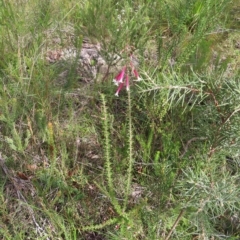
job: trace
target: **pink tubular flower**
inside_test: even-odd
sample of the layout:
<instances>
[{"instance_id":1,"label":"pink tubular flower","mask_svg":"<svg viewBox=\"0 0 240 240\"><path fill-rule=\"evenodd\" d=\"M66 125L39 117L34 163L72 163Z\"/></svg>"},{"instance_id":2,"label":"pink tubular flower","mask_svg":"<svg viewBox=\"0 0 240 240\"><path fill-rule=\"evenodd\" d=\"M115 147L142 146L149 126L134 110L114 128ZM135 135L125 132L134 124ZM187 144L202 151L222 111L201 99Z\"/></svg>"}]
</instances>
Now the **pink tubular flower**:
<instances>
[{"instance_id":1,"label":"pink tubular flower","mask_svg":"<svg viewBox=\"0 0 240 240\"><path fill-rule=\"evenodd\" d=\"M122 82L123 84L123 81L126 69L126 66L124 66L117 76L113 79L113 81L118 87Z\"/></svg>"},{"instance_id":2,"label":"pink tubular flower","mask_svg":"<svg viewBox=\"0 0 240 240\"><path fill-rule=\"evenodd\" d=\"M139 74L135 67L134 66L132 62L130 64L132 71L133 74L135 78L138 78L134 81L140 81L141 79L139 76ZM132 59L132 56L131 57Z\"/></svg>"},{"instance_id":3,"label":"pink tubular flower","mask_svg":"<svg viewBox=\"0 0 240 240\"><path fill-rule=\"evenodd\" d=\"M133 72L134 76L138 79L135 81L140 81L141 79L139 76L139 74L135 68L134 67Z\"/></svg>"},{"instance_id":4,"label":"pink tubular flower","mask_svg":"<svg viewBox=\"0 0 240 240\"><path fill-rule=\"evenodd\" d=\"M126 65L122 67L121 71L118 74L113 80L113 81L118 87L116 93L115 91L115 96L119 96L119 94L123 87L126 87L126 91L129 91L130 89L130 77L133 77L137 79L134 81L140 81L141 79L139 76L139 74L135 67L137 65L136 58L132 55L134 54L130 54L129 57L130 59L125 63ZM129 51L129 49L125 50L128 51Z\"/></svg>"},{"instance_id":5,"label":"pink tubular flower","mask_svg":"<svg viewBox=\"0 0 240 240\"><path fill-rule=\"evenodd\" d=\"M121 84L120 82L117 90L115 94L115 96L119 97L117 96L119 96L119 92L120 92L124 85L124 84L122 81Z\"/></svg>"},{"instance_id":6,"label":"pink tubular flower","mask_svg":"<svg viewBox=\"0 0 240 240\"><path fill-rule=\"evenodd\" d=\"M129 77L130 76L126 75L125 80L126 90L129 91Z\"/></svg>"}]
</instances>

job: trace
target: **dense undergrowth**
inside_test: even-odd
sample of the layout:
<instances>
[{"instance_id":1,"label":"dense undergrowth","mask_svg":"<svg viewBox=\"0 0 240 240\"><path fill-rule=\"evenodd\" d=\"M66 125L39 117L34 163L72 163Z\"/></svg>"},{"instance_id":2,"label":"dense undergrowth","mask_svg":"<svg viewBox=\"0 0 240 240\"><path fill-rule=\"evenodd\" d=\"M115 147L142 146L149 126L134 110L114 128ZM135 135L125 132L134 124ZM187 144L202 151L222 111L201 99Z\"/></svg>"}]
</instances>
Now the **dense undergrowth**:
<instances>
[{"instance_id":1,"label":"dense undergrowth","mask_svg":"<svg viewBox=\"0 0 240 240\"><path fill-rule=\"evenodd\" d=\"M185 239L240 239L239 187L240 145L240 86L239 73L240 57L239 20L240 6L237 0L169 0L165 1L139 0L130 1L98 0L69 1L65 0L29 0L9 1L1 0L0 5L0 119L1 139L0 164L1 168L0 183L0 239ZM129 78L129 91L123 86L118 97L114 95L117 89L112 80L126 65L125 80ZM86 46L95 46L101 56L101 67L97 57L82 60L81 49ZM135 81L138 74L142 81ZM63 57L66 52L72 56Z\"/></svg>"}]
</instances>

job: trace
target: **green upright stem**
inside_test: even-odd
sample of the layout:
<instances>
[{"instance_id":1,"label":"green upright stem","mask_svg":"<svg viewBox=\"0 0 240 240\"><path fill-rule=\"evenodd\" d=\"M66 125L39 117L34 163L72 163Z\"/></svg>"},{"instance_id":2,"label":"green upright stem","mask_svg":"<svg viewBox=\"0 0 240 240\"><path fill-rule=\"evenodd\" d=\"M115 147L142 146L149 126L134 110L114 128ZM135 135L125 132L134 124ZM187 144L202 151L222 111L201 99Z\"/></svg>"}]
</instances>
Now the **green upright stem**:
<instances>
[{"instance_id":1,"label":"green upright stem","mask_svg":"<svg viewBox=\"0 0 240 240\"><path fill-rule=\"evenodd\" d=\"M126 216L124 215L122 210L116 198L114 190L114 186L113 182L112 173L113 173L111 163L111 149L110 151L111 146L110 141L110 137L109 122L107 109L105 97L103 94L101 95L103 106L103 116L104 120L103 121L104 133L105 141L104 145L105 161L105 165L106 173L107 177L108 191L110 199L111 202L118 214L126 218ZM101 189L101 188L99 185L98 187Z\"/></svg>"},{"instance_id":2,"label":"green upright stem","mask_svg":"<svg viewBox=\"0 0 240 240\"><path fill-rule=\"evenodd\" d=\"M124 212L126 209L126 207L128 202L128 198L130 193L132 180L132 171L134 162L133 155L133 147L132 149L133 141L132 124L132 114L131 97L131 93L129 89L128 94L128 121L129 127L128 148L128 163L127 178L125 196L123 210Z\"/></svg>"},{"instance_id":3,"label":"green upright stem","mask_svg":"<svg viewBox=\"0 0 240 240\"><path fill-rule=\"evenodd\" d=\"M104 148L105 158L105 167L107 174L107 178L108 188L111 198L112 196L114 191L113 190L112 172L111 164L110 147L110 142L109 129L109 125L107 109L106 105L105 96L102 94L101 96L103 104L103 115L104 119L103 121L104 133L105 141L104 145L105 149Z\"/></svg>"}]
</instances>

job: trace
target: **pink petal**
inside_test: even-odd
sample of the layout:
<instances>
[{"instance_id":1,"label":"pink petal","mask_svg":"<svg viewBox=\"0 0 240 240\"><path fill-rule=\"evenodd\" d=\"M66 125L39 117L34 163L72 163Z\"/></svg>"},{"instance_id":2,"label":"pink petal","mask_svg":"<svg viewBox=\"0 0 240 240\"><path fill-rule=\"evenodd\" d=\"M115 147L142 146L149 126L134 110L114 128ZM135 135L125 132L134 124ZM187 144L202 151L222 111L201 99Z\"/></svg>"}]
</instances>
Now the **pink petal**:
<instances>
[{"instance_id":1,"label":"pink petal","mask_svg":"<svg viewBox=\"0 0 240 240\"><path fill-rule=\"evenodd\" d=\"M119 96L119 92L120 92L124 85L124 83L120 83L117 90L115 94L115 96Z\"/></svg>"},{"instance_id":2,"label":"pink petal","mask_svg":"<svg viewBox=\"0 0 240 240\"><path fill-rule=\"evenodd\" d=\"M113 81L116 85L120 85L118 84L123 83L123 81L126 69L126 66L123 67L123 68L119 73L113 80Z\"/></svg>"},{"instance_id":3,"label":"pink petal","mask_svg":"<svg viewBox=\"0 0 240 240\"><path fill-rule=\"evenodd\" d=\"M137 71L132 63L131 61L130 65L133 73L133 75L138 79L134 81L140 81L141 79L139 76L139 75L138 71Z\"/></svg>"},{"instance_id":4,"label":"pink petal","mask_svg":"<svg viewBox=\"0 0 240 240\"><path fill-rule=\"evenodd\" d=\"M133 73L136 78L139 79L139 74L136 69L133 69Z\"/></svg>"}]
</instances>

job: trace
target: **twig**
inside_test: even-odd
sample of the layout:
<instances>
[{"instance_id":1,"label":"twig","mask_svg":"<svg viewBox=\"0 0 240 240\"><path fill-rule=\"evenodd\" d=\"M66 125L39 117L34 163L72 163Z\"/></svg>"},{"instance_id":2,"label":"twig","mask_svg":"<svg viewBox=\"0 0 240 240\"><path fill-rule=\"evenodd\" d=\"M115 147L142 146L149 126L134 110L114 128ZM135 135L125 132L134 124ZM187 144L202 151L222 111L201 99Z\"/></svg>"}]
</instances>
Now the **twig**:
<instances>
[{"instance_id":1,"label":"twig","mask_svg":"<svg viewBox=\"0 0 240 240\"><path fill-rule=\"evenodd\" d=\"M185 209L182 209L177 218L171 229L168 234L166 238L165 239L165 240L169 240L174 230L178 224L180 220L185 212Z\"/></svg>"},{"instance_id":2,"label":"twig","mask_svg":"<svg viewBox=\"0 0 240 240\"><path fill-rule=\"evenodd\" d=\"M180 156L180 159L182 159L188 150L189 145L194 141L199 140L205 140L208 138L204 137L195 137L189 140L188 141L184 147L184 151L183 152Z\"/></svg>"}]
</instances>

